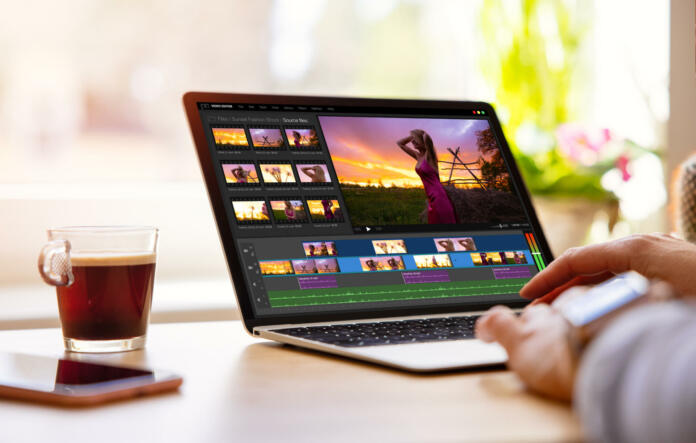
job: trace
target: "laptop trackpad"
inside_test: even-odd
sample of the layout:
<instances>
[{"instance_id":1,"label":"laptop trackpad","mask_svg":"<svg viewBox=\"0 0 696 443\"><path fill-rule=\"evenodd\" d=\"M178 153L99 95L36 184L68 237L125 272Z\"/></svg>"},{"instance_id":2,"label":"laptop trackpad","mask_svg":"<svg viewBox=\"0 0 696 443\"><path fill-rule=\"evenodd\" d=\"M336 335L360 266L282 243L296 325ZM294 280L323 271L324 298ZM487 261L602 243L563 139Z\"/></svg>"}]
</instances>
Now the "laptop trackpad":
<instances>
[{"instance_id":1,"label":"laptop trackpad","mask_svg":"<svg viewBox=\"0 0 696 443\"><path fill-rule=\"evenodd\" d=\"M374 346L359 348L351 348L351 352L359 355L369 360L385 363L389 365L414 371L434 371L466 367L482 366L505 363L507 359L507 355L504 349L499 345L494 343L490 344L475 339L471 340L463 340L397 345Z\"/></svg>"}]
</instances>

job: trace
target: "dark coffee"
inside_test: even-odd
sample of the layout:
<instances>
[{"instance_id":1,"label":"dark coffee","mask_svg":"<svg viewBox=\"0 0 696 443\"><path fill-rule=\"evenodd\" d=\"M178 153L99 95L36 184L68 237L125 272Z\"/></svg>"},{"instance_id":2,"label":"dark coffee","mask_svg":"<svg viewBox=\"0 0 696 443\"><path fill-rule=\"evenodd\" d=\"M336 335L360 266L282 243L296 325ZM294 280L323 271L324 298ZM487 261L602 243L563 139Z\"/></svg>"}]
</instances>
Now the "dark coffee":
<instances>
[{"instance_id":1,"label":"dark coffee","mask_svg":"<svg viewBox=\"0 0 696 443\"><path fill-rule=\"evenodd\" d=\"M145 335L147 327L151 305L155 266L155 254L111 254L105 253L86 256L73 255L71 259L74 282L69 286L57 287L59 309L64 337L83 340L107 340L137 337Z\"/></svg>"}]
</instances>

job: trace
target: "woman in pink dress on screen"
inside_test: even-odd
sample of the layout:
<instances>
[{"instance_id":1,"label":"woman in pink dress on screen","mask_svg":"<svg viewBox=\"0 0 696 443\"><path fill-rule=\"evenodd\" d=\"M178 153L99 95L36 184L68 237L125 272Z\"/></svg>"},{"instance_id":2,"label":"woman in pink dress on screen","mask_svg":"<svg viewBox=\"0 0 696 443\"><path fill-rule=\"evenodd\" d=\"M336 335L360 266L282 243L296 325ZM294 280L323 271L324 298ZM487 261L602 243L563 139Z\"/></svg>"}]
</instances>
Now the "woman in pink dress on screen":
<instances>
[{"instance_id":1,"label":"woman in pink dress on screen","mask_svg":"<svg viewBox=\"0 0 696 443\"><path fill-rule=\"evenodd\" d=\"M323 208L326 221L327 220L333 221L336 220L336 217L332 210L333 204L334 203L330 200L325 199L321 201Z\"/></svg>"},{"instance_id":2,"label":"woman in pink dress on screen","mask_svg":"<svg viewBox=\"0 0 696 443\"><path fill-rule=\"evenodd\" d=\"M397 145L405 152L416 160L415 170L421 179L427 196L428 208L428 224L456 224L456 218L454 208L440 180L437 154L431 138L425 131L418 129L410 130L410 135L397 141Z\"/></svg>"},{"instance_id":3,"label":"woman in pink dress on screen","mask_svg":"<svg viewBox=\"0 0 696 443\"><path fill-rule=\"evenodd\" d=\"M288 220L295 220L296 216L296 213L290 201L286 201L284 202L285 206L284 212Z\"/></svg>"},{"instance_id":4,"label":"woman in pink dress on screen","mask_svg":"<svg viewBox=\"0 0 696 443\"><path fill-rule=\"evenodd\" d=\"M232 174L236 180L236 183L248 183L248 178L249 180L250 173L244 170L242 166L239 166L231 170Z\"/></svg>"},{"instance_id":5,"label":"woman in pink dress on screen","mask_svg":"<svg viewBox=\"0 0 696 443\"><path fill-rule=\"evenodd\" d=\"M301 134L297 131L292 131L293 139L293 144L294 144L296 148L301 148Z\"/></svg>"}]
</instances>

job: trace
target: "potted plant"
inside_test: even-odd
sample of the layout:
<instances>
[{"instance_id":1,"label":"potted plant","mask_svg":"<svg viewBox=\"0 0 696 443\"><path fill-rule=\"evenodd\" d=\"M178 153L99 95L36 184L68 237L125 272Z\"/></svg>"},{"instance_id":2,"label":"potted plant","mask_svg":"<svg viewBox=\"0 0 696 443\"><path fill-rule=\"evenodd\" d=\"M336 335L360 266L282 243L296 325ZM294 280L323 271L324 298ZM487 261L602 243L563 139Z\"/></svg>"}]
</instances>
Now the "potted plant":
<instances>
[{"instance_id":1,"label":"potted plant","mask_svg":"<svg viewBox=\"0 0 696 443\"><path fill-rule=\"evenodd\" d=\"M635 180L635 165L657 166L660 172L657 181L662 190L660 161L652 151L615 135L608 129L587 128L577 122L584 71L581 49L589 28L583 14L566 3L552 0L521 0L516 8L496 0L490 0L482 4L479 22L483 43L483 52L480 58L483 74L495 91L495 104L512 150L527 186L532 195L554 254L559 254L569 247L584 244L592 224L599 218L605 220L607 231L611 231L625 205L623 198L635 195L637 183L644 183Z\"/></svg>"}]
</instances>

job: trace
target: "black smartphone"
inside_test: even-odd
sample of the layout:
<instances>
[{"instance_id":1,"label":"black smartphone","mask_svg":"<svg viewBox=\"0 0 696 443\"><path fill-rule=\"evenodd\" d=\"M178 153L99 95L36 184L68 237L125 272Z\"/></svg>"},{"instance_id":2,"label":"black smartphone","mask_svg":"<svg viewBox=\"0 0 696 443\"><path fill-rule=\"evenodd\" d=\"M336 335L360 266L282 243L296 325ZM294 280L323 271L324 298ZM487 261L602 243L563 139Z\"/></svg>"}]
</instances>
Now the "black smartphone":
<instances>
[{"instance_id":1,"label":"black smartphone","mask_svg":"<svg viewBox=\"0 0 696 443\"><path fill-rule=\"evenodd\" d=\"M90 362L13 353L0 353L0 396L30 401L45 402L67 406L85 406L176 389L182 384L183 380L180 376L165 371L133 368Z\"/></svg>"}]
</instances>

